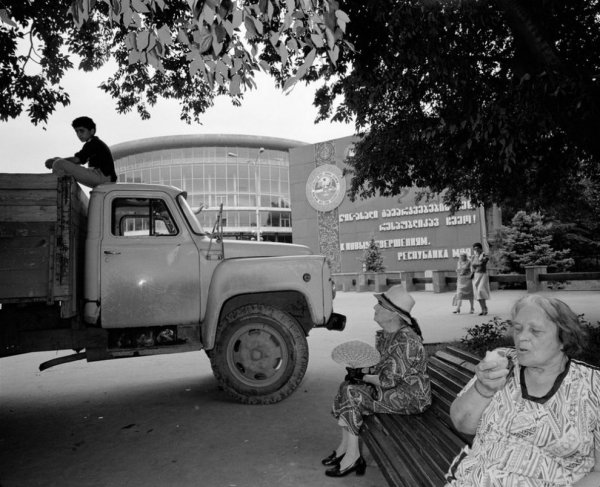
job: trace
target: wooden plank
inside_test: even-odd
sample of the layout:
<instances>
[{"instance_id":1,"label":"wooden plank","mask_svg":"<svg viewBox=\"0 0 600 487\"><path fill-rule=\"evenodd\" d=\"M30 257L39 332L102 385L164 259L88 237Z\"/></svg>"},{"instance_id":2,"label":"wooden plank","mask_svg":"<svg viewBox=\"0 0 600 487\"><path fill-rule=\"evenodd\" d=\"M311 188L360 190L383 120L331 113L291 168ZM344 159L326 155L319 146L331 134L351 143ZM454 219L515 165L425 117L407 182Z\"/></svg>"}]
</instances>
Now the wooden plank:
<instances>
[{"instance_id":1,"label":"wooden plank","mask_svg":"<svg viewBox=\"0 0 600 487\"><path fill-rule=\"evenodd\" d=\"M464 386L471 378L473 375L473 373L467 373L464 368L461 367L460 369L453 366L435 356L431 356L429 360L428 365L428 371L433 369L438 370L440 374L442 373L448 375L452 377L458 382Z\"/></svg>"},{"instance_id":2,"label":"wooden plank","mask_svg":"<svg viewBox=\"0 0 600 487\"><path fill-rule=\"evenodd\" d=\"M410 487L423 485L418 478L415 477L408 467L403 456L396 453L397 444L394 443L389 436L385 434L376 417L369 416L366 420L363 427L363 432L361 437L378 463L381 471L390 486L397 487Z\"/></svg>"},{"instance_id":3,"label":"wooden plank","mask_svg":"<svg viewBox=\"0 0 600 487\"><path fill-rule=\"evenodd\" d=\"M57 181L57 177L51 173L37 174L9 173L0 173L0 189L56 189Z\"/></svg>"},{"instance_id":4,"label":"wooden plank","mask_svg":"<svg viewBox=\"0 0 600 487\"><path fill-rule=\"evenodd\" d=\"M446 362L456 367L462 369L466 373L474 373L476 365L471 362L455 356L455 355L440 351L436 353L437 358Z\"/></svg>"},{"instance_id":5,"label":"wooden plank","mask_svg":"<svg viewBox=\"0 0 600 487\"><path fill-rule=\"evenodd\" d=\"M0 239L7 239L19 237L37 237L48 236L54 232L54 221L49 222L0 222Z\"/></svg>"},{"instance_id":6,"label":"wooden plank","mask_svg":"<svg viewBox=\"0 0 600 487\"><path fill-rule=\"evenodd\" d=\"M56 206L56 189L2 189L0 192L0 206Z\"/></svg>"},{"instance_id":7,"label":"wooden plank","mask_svg":"<svg viewBox=\"0 0 600 487\"><path fill-rule=\"evenodd\" d=\"M5 222L51 222L56 220L57 206L46 206L32 205L30 206L0 206L0 221Z\"/></svg>"},{"instance_id":8,"label":"wooden plank","mask_svg":"<svg viewBox=\"0 0 600 487\"><path fill-rule=\"evenodd\" d=\"M47 269L41 265L39 268L26 270L27 269L13 270L0 270L0 299L6 299L27 298L33 300L46 297L47 293Z\"/></svg>"},{"instance_id":9,"label":"wooden plank","mask_svg":"<svg viewBox=\"0 0 600 487\"><path fill-rule=\"evenodd\" d=\"M390 435L394 438L395 442L404 443L409 443L411 448L417 455L416 460L433 465L434 474L442 478L452 460L464 445L463 441L458 438L430 411L426 411L424 414L408 416L394 415L379 415L378 417L385 426Z\"/></svg>"},{"instance_id":10,"label":"wooden plank","mask_svg":"<svg viewBox=\"0 0 600 487\"><path fill-rule=\"evenodd\" d=\"M451 354L468 361L476 365L481 361L481 357L478 356L462 349L457 348L452 346L448 346L445 350L446 353Z\"/></svg>"}]
</instances>

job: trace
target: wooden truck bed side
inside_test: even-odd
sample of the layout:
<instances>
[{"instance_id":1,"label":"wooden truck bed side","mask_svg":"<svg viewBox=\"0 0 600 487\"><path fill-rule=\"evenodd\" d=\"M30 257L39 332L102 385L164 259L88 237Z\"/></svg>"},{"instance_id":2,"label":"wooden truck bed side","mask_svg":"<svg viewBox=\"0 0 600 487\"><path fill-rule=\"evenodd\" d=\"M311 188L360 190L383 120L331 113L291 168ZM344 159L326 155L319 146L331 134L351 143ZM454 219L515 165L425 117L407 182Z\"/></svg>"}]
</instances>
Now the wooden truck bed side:
<instances>
[{"instance_id":1,"label":"wooden truck bed side","mask_svg":"<svg viewBox=\"0 0 600 487\"><path fill-rule=\"evenodd\" d=\"M76 313L78 287L83 285L82 277L88 198L73 178L58 178L50 174L6 174L0 174L0 303L62 302L61 313L63 317L70 317Z\"/></svg>"}]
</instances>

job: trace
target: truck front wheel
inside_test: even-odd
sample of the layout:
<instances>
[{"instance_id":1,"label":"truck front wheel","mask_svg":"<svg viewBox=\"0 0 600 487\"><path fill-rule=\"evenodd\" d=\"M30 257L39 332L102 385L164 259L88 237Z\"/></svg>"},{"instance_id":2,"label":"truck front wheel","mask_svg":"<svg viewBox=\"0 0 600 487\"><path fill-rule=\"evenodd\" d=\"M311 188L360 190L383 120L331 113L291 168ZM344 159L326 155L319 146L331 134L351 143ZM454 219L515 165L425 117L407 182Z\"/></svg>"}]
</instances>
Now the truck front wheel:
<instances>
[{"instance_id":1,"label":"truck front wheel","mask_svg":"<svg viewBox=\"0 0 600 487\"><path fill-rule=\"evenodd\" d=\"M276 308L260 304L240 307L226 316L218 326L215 345L209 354L214 375L225 391L242 403L251 404L269 404L278 402L286 398L298 387L304 376L308 362L308 346L304 332L298 323L291 316Z\"/></svg>"}]
</instances>

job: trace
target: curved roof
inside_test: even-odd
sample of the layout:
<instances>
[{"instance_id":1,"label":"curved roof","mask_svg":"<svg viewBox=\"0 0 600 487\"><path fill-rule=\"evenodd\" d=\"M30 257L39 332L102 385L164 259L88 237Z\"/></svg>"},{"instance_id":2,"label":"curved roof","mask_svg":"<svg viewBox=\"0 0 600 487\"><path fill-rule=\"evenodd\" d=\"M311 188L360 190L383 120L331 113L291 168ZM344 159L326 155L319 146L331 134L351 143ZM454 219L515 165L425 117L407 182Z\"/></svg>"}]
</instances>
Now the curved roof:
<instances>
[{"instance_id":1,"label":"curved roof","mask_svg":"<svg viewBox=\"0 0 600 487\"><path fill-rule=\"evenodd\" d=\"M288 150L291 148L308 145L308 143L294 140L264 136L242 135L218 134L192 134L188 135L179 135L163 136L134 140L112 145L110 148L114 158L118 159L139 153L176 148L183 148L213 146L224 146L233 147L237 146L257 148L264 147L265 149Z\"/></svg>"}]
</instances>

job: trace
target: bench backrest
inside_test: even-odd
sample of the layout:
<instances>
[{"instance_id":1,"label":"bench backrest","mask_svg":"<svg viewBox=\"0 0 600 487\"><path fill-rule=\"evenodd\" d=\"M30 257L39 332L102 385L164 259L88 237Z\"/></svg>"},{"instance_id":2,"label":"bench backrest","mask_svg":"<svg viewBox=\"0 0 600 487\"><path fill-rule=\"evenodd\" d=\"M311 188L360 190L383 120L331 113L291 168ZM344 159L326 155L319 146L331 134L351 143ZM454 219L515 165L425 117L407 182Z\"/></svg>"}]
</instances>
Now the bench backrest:
<instances>
[{"instance_id":1,"label":"bench backrest","mask_svg":"<svg viewBox=\"0 0 600 487\"><path fill-rule=\"evenodd\" d=\"M431 381L433 399L431 408L435 413L446 425L457 433L465 442L470 443L472 439L472 435L465 435L455 431L450 416L450 406L457 395L474 375L476 365L481 359L475 355L465 351L452 347L447 347L443 350L437 351L434 355L429 357L428 370Z\"/></svg>"}]
</instances>

